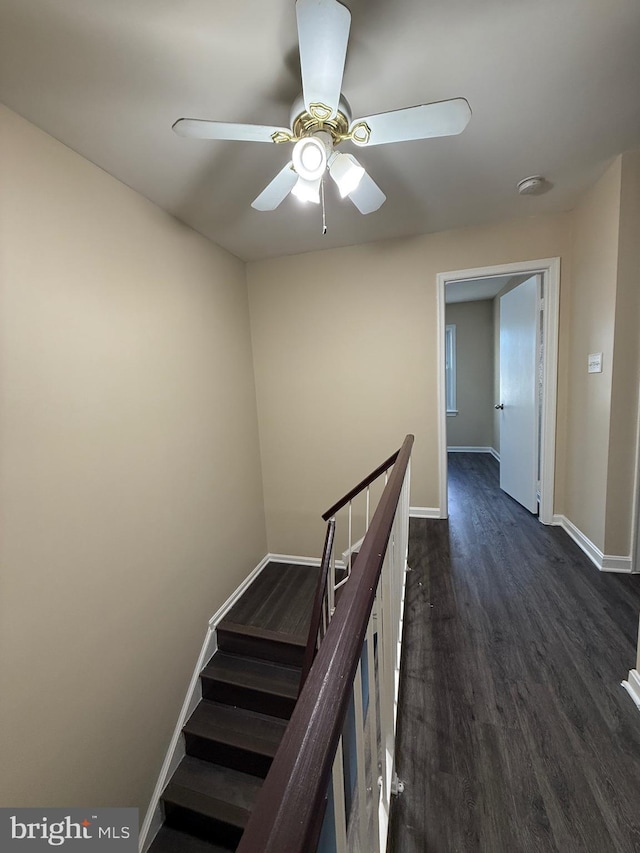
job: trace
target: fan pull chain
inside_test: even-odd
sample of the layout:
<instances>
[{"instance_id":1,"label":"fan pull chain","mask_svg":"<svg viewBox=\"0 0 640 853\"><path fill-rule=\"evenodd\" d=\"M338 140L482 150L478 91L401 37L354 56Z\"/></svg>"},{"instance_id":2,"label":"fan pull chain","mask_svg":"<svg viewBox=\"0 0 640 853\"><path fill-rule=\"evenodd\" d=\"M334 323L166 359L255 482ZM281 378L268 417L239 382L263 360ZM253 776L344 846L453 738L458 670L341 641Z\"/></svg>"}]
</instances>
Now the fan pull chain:
<instances>
[{"instance_id":1,"label":"fan pull chain","mask_svg":"<svg viewBox=\"0 0 640 853\"><path fill-rule=\"evenodd\" d=\"M325 199L324 186L324 176L321 182L321 193L322 215L322 234L326 235L327 231L326 218Z\"/></svg>"}]
</instances>

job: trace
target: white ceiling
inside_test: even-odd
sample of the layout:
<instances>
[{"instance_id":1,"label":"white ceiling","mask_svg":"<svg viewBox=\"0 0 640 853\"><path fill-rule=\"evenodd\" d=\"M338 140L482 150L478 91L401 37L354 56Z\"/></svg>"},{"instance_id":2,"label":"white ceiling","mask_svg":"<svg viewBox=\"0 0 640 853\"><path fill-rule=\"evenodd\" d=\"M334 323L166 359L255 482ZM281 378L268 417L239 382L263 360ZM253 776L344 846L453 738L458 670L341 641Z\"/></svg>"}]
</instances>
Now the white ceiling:
<instances>
[{"instance_id":1,"label":"white ceiling","mask_svg":"<svg viewBox=\"0 0 640 853\"><path fill-rule=\"evenodd\" d=\"M514 278L513 274L506 275L446 282L445 293L445 303L449 304L492 299Z\"/></svg>"},{"instance_id":2,"label":"white ceiling","mask_svg":"<svg viewBox=\"0 0 640 853\"><path fill-rule=\"evenodd\" d=\"M429 232L570 208L581 191L592 183L616 154L640 145L640 0L351 0L352 24L343 89L355 116L460 96L467 97L474 114L462 136L360 149L357 154L388 197L381 210L365 217L328 187L328 234L322 237L320 210L290 197L273 213L259 213L249 204L289 158L284 146L184 139L170 129L179 116L287 126L290 106L300 88L294 0L0 0L0 101L242 259L253 259ZM546 176L554 188L540 197L519 197L514 188L519 180L536 172Z\"/></svg>"}]
</instances>

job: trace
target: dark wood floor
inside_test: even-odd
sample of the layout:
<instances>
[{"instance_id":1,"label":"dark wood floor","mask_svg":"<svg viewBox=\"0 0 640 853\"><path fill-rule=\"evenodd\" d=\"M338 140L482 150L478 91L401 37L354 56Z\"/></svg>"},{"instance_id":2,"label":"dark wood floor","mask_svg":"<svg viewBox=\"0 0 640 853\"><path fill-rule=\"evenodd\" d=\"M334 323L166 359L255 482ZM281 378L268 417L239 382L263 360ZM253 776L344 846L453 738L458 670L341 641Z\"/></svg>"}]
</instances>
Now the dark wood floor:
<instances>
[{"instance_id":1,"label":"dark wood floor","mask_svg":"<svg viewBox=\"0 0 640 853\"><path fill-rule=\"evenodd\" d=\"M619 683L634 666L640 608L640 577L600 573L561 529L546 527L498 489L498 464L486 454L450 454L450 521L411 520L401 693L397 769L407 788L392 806L389 850L395 853L527 853L555 851L566 853L638 853L640 849L640 713Z\"/></svg>"}]
</instances>

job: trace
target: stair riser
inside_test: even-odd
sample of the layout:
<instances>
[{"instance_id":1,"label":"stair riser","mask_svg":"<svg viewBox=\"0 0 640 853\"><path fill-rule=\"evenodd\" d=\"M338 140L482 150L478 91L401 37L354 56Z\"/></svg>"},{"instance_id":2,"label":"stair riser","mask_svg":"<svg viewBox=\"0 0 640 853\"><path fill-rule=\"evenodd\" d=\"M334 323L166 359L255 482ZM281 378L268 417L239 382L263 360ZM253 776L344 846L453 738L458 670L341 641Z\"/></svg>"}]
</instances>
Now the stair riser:
<instances>
[{"instance_id":1,"label":"stair riser","mask_svg":"<svg viewBox=\"0 0 640 853\"><path fill-rule=\"evenodd\" d=\"M276 642L265 639L248 636L233 632L227 632L219 628L217 634L218 648L229 653L246 656L283 664L301 667L303 662L304 648L300 646L287 643Z\"/></svg>"},{"instance_id":2,"label":"stair riser","mask_svg":"<svg viewBox=\"0 0 640 853\"><path fill-rule=\"evenodd\" d=\"M202 682L203 697L213 701L246 709L289 720L295 706L295 699L280 696L203 677Z\"/></svg>"},{"instance_id":3,"label":"stair riser","mask_svg":"<svg viewBox=\"0 0 640 853\"><path fill-rule=\"evenodd\" d=\"M217 764L259 777L265 778L272 763L272 757L262 755L185 732L185 746L186 754Z\"/></svg>"},{"instance_id":4,"label":"stair riser","mask_svg":"<svg viewBox=\"0 0 640 853\"><path fill-rule=\"evenodd\" d=\"M164 803L166 824L171 827L202 839L206 841L220 845L231 850L235 850L243 833L243 829L171 803Z\"/></svg>"}]
</instances>

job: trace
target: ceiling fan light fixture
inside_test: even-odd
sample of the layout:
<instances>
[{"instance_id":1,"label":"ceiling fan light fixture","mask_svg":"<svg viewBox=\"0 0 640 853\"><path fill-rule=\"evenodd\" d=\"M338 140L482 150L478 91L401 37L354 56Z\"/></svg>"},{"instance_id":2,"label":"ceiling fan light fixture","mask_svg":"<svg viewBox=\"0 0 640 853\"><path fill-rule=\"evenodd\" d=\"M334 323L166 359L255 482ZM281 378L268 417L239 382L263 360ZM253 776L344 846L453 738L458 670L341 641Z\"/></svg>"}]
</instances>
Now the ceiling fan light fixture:
<instances>
[{"instance_id":1,"label":"ceiling fan light fixture","mask_svg":"<svg viewBox=\"0 0 640 853\"><path fill-rule=\"evenodd\" d=\"M365 173L365 169L361 166L353 155L336 151L329 161L329 171L332 178L337 185L342 198L346 197L357 188Z\"/></svg>"},{"instance_id":2,"label":"ceiling fan light fixture","mask_svg":"<svg viewBox=\"0 0 640 853\"><path fill-rule=\"evenodd\" d=\"M308 180L300 175L291 192L295 197L304 202L311 202L316 204L320 204L320 188L322 177L319 177L314 180Z\"/></svg>"},{"instance_id":3,"label":"ceiling fan light fixture","mask_svg":"<svg viewBox=\"0 0 640 853\"><path fill-rule=\"evenodd\" d=\"M292 155L292 159L295 171L300 177L306 181L314 181L319 179L323 174L327 165L327 151L324 142L316 136L309 136L300 140L295 144Z\"/></svg>"},{"instance_id":4,"label":"ceiling fan light fixture","mask_svg":"<svg viewBox=\"0 0 640 853\"><path fill-rule=\"evenodd\" d=\"M335 154L334 147L348 141L361 146L373 146L455 135L462 132L471 118L471 108L464 98L456 98L368 115L352 121L352 110L341 92L351 23L351 14L345 3L338 0L295 0L302 85L302 92L292 105L290 128L274 126L182 118L174 123L173 130L179 135L199 139L235 140L281 144L294 143L291 161L285 165L251 204L254 209L264 211L275 210L291 192L300 200L320 203L321 194L324 214L323 175L328 169L343 198L347 197L361 213L366 215L378 210L387 198L382 190L352 155ZM531 193L535 190L521 186L518 190Z\"/></svg>"}]
</instances>

